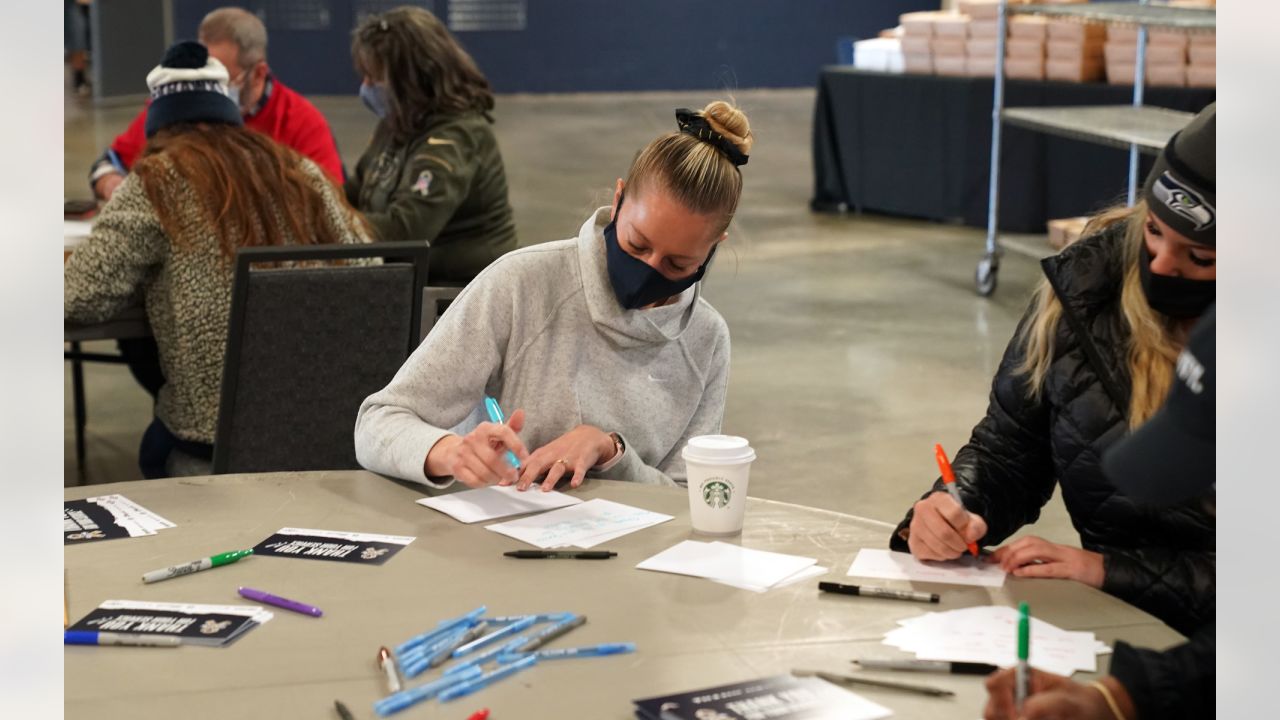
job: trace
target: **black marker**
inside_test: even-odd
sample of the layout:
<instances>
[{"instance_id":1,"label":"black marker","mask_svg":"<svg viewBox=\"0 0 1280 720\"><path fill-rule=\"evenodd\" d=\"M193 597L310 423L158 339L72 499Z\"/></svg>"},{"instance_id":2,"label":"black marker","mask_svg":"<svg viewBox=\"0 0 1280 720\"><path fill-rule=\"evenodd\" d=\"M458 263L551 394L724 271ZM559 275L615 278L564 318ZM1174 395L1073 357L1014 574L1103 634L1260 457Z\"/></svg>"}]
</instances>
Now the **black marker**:
<instances>
[{"instance_id":1,"label":"black marker","mask_svg":"<svg viewBox=\"0 0 1280 720\"><path fill-rule=\"evenodd\" d=\"M524 559L607 559L618 556L616 552L608 551L558 551L536 550L519 550L505 552L504 556L513 558Z\"/></svg>"},{"instance_id":2,"label":"black marker","mask_svg":"<svg viewBox=\"0 0 1280 720\"><path fill-rule=\"evenodd\" d=\"M935 697L951 697L955 695L953 691L928 686L894 682L842 675L822 671L804 670L792 670L792 674L799 677L816 676L828 682L839 685L853 685L889 689Z\"/></svg>"},{"instance_id":3,"label":"black marker","mask_svg":"<svg viewBox=\"0 0 1280 720\"><path fill-rule=\"evenodd\" d=\"M819 583L819 591L841 594L931 603L939 603L941 598L938 594L863 586L849 585L824 581Z\"/></svg>"},{"instance_id":4,"label":"black marker","mask_svg":"<svg viewBox=\"0 0 1280 720\"><path fill-rule=\"evenodd\" d=\"M866 670L884 670L973 675L989 675L999 670L997 666L981 663L920 660L890 660L859 659L851 661Z\"/></svg>"}]
</instances>

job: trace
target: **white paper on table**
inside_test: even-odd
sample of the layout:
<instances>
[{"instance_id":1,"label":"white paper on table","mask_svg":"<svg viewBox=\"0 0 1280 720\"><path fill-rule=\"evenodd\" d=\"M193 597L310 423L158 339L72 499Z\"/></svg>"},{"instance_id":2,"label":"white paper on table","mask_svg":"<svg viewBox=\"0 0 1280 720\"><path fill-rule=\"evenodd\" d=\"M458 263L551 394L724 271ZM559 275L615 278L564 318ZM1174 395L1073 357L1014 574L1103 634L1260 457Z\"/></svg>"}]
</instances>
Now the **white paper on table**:
<instances>
[{"instance_id":1,"label":"white paper on table","mask_svg":"<svg viewBox=\"0 0 1280 720\"><path fill-rule=\"evenodd\" d=\"M546 492L535 490L519 491L513 486L489 486L460 492L419 499L416 503L446 514L461 522L468 524L516 515L553 510L582 503L582 500L556 491Z\"/></svg>"},{"instance_id":2,"label":"white paper on table","mask_svg":"<svg viewBox=\"0 0 1280 720\"><path fill-rule=\"evenodd\" d=\"M83 242L90 236L92 228L92 222L81 220L70 220L64 219L64 250L76 247Z\"/></svg>"},{"instance_id":3,"label":"white paper on table","mask_svg":"<svg viewBox=\"0 0 1280 720\"><path fill-rule=\"evenodd\" d=\"M695 576L720 581L733 586L748 586L769 588L816 563L816 559L750 549L722 542L704 543L686 540L636 565L640 569Z\"/></svg>"},{"instance_id":4,"label":"white paper on table","mask_svg":"<svg viewBox=\"0 0 1280 720\"><path fill-rule=\"evenodd\" d=\"M772 586L760 586L734 583L726 580L711 579L715 582L759 593L788 586L824 575L828 572L829 568L814 565L800 571L776 583Z\"/></svg>"},{"instance_id":5,"label":"white paper on table","mask_svg":"<svg viewBox=\"0 0 1280 720\"><path fill-rule=\"evenodd\" d=\"M130 523L145 530L147 534L154 534L156 531L175 527L175 524L119 494L114 494L88 498L88 501L107 509L119 523Z\"/></svg>"},{"instance_id":6,"label":"white paper on table","mask_svg":"<svg viewBox=\"0 0 1280 720\"><path fill-rule=\"evenodd\" d=\"M944 562L919 561L910 554L879 549L863 548L858 553L846 575L871 578L996 587L1003 586L1006 575L999 565L968 556L956 560Z\"/></svg>"},{"instance_id":7,"label":"white paper on table","mask_svg":"<svg viewBox=\"0 0 1280 720\"><path fill-rule=\"evenodd\" d=\"M572 506L539 515L487 526L487 529L530 544L543 549L568 546L589 548L605 541L671 520L671 516L598 498Z\"/></svg>"}]
</instances>

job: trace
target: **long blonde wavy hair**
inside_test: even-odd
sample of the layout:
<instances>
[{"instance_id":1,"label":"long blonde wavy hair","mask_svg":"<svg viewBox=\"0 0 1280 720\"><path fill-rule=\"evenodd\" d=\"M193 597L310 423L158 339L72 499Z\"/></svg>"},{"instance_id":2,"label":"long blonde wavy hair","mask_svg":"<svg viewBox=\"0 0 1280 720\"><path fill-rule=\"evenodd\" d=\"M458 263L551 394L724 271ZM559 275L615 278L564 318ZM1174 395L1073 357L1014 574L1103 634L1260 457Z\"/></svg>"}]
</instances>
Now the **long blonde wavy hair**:
<instances>
[{"instance_id":1,"label":"long blonde wavy hair","mask_svg":"<svg viewBox=\"0 0 1280 720\"><path fill-rule=\"evenodd\" d=\"M1171 386L1175 363L1185 339L1176 322L1151 308L1141 287L1139 261L1148 211L1144 200L1131 207L1120 206L1105 211L1092 218L1084 230L1084 237L1124 223L1124 270L1121 293L1122 316L1129 330L1127 361L1131 389L1127 420L1132 429L1150 418L1163 403ZM1019 336L1024 345L1024 361L1015 371L1029 378L1030 395L1038 401L1042 396L1045 381L1054 358L1056 333L1062 314L1062 304L1048 280L1044 278L1037 289L1033 302L1034 309L1030 321L1024 324Z\"/></svg>"}]
</instances>

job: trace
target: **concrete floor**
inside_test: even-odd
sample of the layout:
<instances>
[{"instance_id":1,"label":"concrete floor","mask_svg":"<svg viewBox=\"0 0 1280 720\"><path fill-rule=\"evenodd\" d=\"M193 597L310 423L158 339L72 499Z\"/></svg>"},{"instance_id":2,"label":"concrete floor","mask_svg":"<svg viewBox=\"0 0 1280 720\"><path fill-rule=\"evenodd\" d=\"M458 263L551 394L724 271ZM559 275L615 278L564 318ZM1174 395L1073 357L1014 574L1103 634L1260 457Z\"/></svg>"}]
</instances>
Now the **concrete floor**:
<instances>
[{"instance_id":1,"label":"concrete floor","mask_svg":"<svg viewBox=\"0 0 1280 720\"><path fill-rule=\"evenodd\" d=\"M736 92L758 138L749 166L744 167L745 191L729 242L706 279L706 295L728 321L734 344L724 431L749 437L758 454L750 494L895 522L936 476L932 448L936 441L954 453L984 411L992 373L1040 274L1033 258L1013 253L1005 257L996 296L981 300L972 290L973 268L981 253L983 232L969 228L875 216L823 216L807 210L812 188L810 138L813 90ZM634 153L653 137L674 127L674 107L699 107L721 94L705 92L499 97L496 128L505 159L520 240L525 245L572 236L590 209L605 203ZM120 366L89 365L86 374L89 409L87 483L137 479L135 448L151 412L149 399ZM86 168L137 108L95 109L69 96L65 109L66 197L85 197ZM354 97L314 98L331 122L347 167L353 167L373 127L373 118ZM1056 495L1034 532L1054 541L1078 542ZM78 483L68 371L64 484ZM1042 236L1009 240L1034 252L1045 246Z\"/></svg>"}]
</instances>

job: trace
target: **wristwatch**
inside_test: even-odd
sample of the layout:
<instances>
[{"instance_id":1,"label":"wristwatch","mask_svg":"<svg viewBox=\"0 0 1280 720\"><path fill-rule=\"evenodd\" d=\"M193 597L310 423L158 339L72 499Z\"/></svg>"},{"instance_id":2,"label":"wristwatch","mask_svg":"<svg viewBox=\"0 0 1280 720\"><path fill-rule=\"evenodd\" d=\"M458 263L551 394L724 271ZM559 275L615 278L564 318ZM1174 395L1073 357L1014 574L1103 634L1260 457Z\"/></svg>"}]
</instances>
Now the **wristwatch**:
<instances>
[{"instance_id":1,"label":"wristwatch","mask_svg":"<svg viewBox=\"0 0 1280 720\"><path fill-rule=\"evenodd\" d=\"M625 445L620 435L615 432L610 432L609 435L613 441L615 450L615 458L621 455L625 452Z\"/></svg>"}]
</instances>

